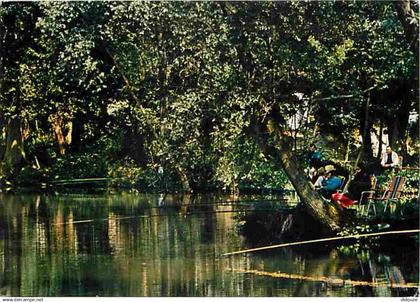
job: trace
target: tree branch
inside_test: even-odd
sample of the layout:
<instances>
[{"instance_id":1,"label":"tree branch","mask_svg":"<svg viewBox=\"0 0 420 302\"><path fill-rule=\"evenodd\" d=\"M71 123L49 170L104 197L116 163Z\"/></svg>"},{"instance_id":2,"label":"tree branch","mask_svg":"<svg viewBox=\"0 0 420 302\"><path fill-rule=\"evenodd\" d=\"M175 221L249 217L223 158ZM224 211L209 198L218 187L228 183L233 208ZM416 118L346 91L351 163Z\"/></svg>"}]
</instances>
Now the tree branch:
<instances>
[{"instance_id":1,"label":"tree branch","mask_svg":"<svg viewBox=\"0 0 420 302\"><path fill-rule=\"evenodd\" d=\"M339 99L347 99L359 97L361 96L357 94L351 94L349 95L345 95L333 96L321 98L316 98L312 100L319 101L323 101ZM379 87L376 85L373 86L362 91L361 94L364 94L377 88ZM311 99L309 98L302 98L306 100ZM385 87L383 86L382 86L378 88L383 88Z\"/></svg>"},{"instance_id":2,"label":"tree branch","mask_svg":"<svg viewBox=\"0 0 420 302\"><path fill-rule=\"evenodd\" d=\"M410 49L418 58L419 42L419 16L411 6L416 4L416 1L404 0L400 0L395 2L394 3L395 7L400 21L401 21L407 41L409 44Z\"/></svg>"}]
</instances>

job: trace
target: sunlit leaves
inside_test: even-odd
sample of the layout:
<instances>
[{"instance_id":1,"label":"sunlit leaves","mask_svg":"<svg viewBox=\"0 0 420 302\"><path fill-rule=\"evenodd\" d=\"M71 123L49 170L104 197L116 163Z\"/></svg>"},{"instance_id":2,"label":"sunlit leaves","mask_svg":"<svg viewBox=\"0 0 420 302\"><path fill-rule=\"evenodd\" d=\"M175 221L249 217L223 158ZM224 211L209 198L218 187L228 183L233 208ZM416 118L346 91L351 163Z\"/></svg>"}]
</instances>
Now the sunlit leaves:
<instances>
[{"instance_id":1,"label":"sunlit leaves","mask_svg":"<svg viewBox=\"0 0 420 302\"><path fill-rule=\"evenodd\" d=\"M372 87L386 87L393 80L410 76L416 68L416 61L403 38L403 32L392 4L385 2L300 2L133 2L39 2L27 7L37 7L36 13L29 9L17 19L15 31L18 38L31 38L34 43L21 48L18 67L4 70L11 84L1 93L2 100L11 99L19 92L26 116L35 120L48 121L48 116L64 111L73 119L83 118L83 138L87 139L127 131L141 135L144 140L144 152L153 165L161 165L170 170L182 169L200 179L200 168L206 166L206 173L218 180L228 184L242 178L245 169L238 158L247 151L237 147L245 140L253 154L248 156L258 161L259 152L246 137L252 122L265 120L275 108L281 114L280 127L290 131L290 118L311 110L316 121L330 130L339 129L338 135L352 133L360 124L360 113L363 108L363 91ZM25 32L25 14L36 15L35 28L30 32ZM331 101L318 101L312 100L335 95L354 95L358 97ZM18 112L18 104L9 101L8 112ZM252 175L252 169L269 169L254 166L246 175ZM0 10L0 17L13 7ZM44 126L44 131L52 131Z\"/></svg>"}]
</instances>

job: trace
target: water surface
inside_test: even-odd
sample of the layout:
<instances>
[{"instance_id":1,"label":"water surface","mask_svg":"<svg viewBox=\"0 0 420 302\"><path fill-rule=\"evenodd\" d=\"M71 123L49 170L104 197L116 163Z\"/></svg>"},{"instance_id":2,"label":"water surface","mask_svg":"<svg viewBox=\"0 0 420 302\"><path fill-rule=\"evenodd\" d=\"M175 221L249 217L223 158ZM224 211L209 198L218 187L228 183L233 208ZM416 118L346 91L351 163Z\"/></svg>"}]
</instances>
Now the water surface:
<instances>
[{"instance_id":1,"label":"water surface","mask_svg":"<svg viewBox=\"0 0 420 302\"><path fill-rule=\"evenodd\" d=\"M61 196L29 195L12 196L0 195L0 295L8 296L222 296L407 296L416 293L411 283L418 283L418 245L413 241L405 241L401 245L385 249L365 250L361 249L355 253L346 253L344 248L321 248L316 245L229 257L221 257L223 253L249 248L249 243L237 232L238 214L251 209L249 196L238 198L221 195L198 195L188 196L132 194L111 195L65 195ZM357 285L348 280L369 282L369 285ZM396 283L404 285L395 289L390 286Z\"/></svg>"}]
</instances>

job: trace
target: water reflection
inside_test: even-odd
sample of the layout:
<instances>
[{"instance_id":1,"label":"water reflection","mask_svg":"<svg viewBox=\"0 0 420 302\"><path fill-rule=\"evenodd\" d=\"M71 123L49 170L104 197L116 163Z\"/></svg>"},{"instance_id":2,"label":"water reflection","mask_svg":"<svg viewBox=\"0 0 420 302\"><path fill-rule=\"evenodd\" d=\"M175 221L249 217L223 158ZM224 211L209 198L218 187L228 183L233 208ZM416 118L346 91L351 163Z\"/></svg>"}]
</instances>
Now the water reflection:
<instances>
[{"instance_id":1,"label":"water reflection","mask_svg":"<svg viewBox=\"0 0 420 302\"><path fill-rule=\"evenodd\" d=\"M235 217L238 213L252 209L250 201L263 197L249 196L245 197L214 195L139 195L121 194L108 196L88 196L80 195L58 196L0 196L0 295L15 296L280 296L404 296L415 293L411 288L390 288L389 283L407 283L418 282L418 261L415 246L401 247L403 253L375 253L344 256L336 249L313 253L306 248L276 250L272 252L225 258L219 256L225 253L245 248L245 240L237 233ZM322 277L378 282L376 286L359 286L352 284L335 284L322 281ZM278 271L291 275L311 276L314 280L273 276L269 274ZM255 271L266 272L257 275Z\"/></svg>"}]
</instances>

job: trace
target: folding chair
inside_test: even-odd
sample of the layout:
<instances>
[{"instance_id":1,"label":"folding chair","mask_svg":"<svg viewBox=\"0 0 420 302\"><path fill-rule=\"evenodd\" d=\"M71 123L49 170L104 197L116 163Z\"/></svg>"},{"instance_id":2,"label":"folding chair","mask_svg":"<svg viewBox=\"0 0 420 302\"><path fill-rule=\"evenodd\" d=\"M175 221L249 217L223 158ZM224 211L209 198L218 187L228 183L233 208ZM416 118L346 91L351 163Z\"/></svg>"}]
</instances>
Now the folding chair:
<instances>
[{"instance_id":1,"label":"folding chair","mask_svg":"<svg viewBox=\"0 0 420 302\"><path fill-rule=\"evenodd\" d=\"M343 192L344 189L346 184L347 180L345 176L340 175L337 177L341 179L341 184L338 190L336 191L339 192Z\"/></svg>"},{"instance_id":2,"label":"folding chair","mask_svg":"<svg viewBox=\"0 0 420 302\"><path fill-rule=\"evenodd\" d=\"M369 199L366 215L370 214L369 213L370 208L372 207L375 215L377 214L376 205L377 202L383 202L385 203L384 210L384 214L386 211L389 203L392 202L397 202L400 198L405 181L405 177L399 176L394 176L388 188L384 193L382 197L378 199L372 198Z\"/></svg>"},{"instance_id":3,"label":"folding chair","mask_svg":"<svg viewBox=\"0 0 420 302\"><path fill-rule=\"evenodd\" d=\"M369 206L369 201L374 198L374 196L376 192L377 183L377 179L375 175L371 175L369 178L370 184L370 190L366 191L362 191L361 194L360 199L353 205L356 205L358 213L359 211L362 216L364 215L364 208L365 208L363 203L368 200L368 205L366 206ZM368 213L369 208L366 212Z\"/></svg>"}]
</instances>

